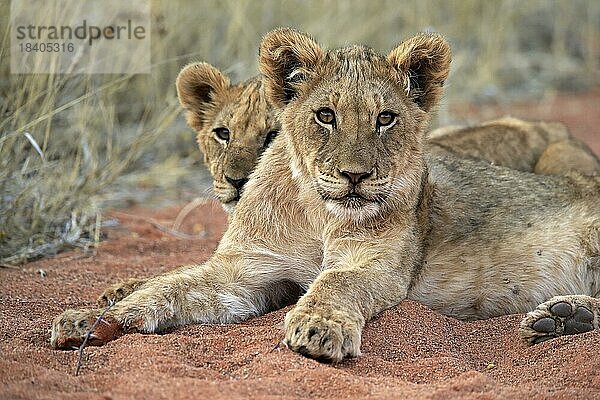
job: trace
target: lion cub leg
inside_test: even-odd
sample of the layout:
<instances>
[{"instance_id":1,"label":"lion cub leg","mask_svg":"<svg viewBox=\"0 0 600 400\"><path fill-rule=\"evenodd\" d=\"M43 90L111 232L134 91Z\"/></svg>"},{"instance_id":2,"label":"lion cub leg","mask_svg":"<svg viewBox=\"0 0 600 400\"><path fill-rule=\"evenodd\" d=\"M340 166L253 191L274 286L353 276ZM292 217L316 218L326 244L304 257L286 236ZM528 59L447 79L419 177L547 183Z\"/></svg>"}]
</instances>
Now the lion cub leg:
<instances>
[{"instance_id":1,"label":"lion cub leg","mask_svg":"<svg viewBox=\"0 0 600 400\"><path fill-rule=\"evenodd\" d=\"M97 304L99 308L106 308L110 304L114 304L122 300L128 296L140 287L140 286L148 281L148 279L130 278L124 281L116 283L110 286L99 296L97 300Z\"/></svg>"},{"instance_id":2,"label":"lion cub leg","mask_svg":"<svg viewBox=\"0 0 600 400\"><path fill-rule=\"evenodd\" d=\"M587 332L599 328L600 318L600 299L583 295L568 295L566 296L557 296L541 304L534 310L528 313L521 322L520 327L520 336L529 344L536 344L563 335L569 335Z\"/></svg>"},{"instance_id":3,"label":"lion cub leg","mask_svg":"<svg viewBox=\"0 0 600 400\"><path fill-rule=\"evenodd\" d=\"M298 295L297 285L291 284L286 271L273 265L273 263L257 261L253 264L249 264L242 259L239 253L217 254L205 264L181 268L149 279L145 282L135 282L131 285L135 290L108 309L100 309L66 310L54 320L51 331L51 347L69 349L80 345L92 327L96 324L88 341L92 345L101 345L129 332L153 333L170 327L191 323L234 323L243 321L289 303L290 298Z\"/></svg>"}]
</instances>

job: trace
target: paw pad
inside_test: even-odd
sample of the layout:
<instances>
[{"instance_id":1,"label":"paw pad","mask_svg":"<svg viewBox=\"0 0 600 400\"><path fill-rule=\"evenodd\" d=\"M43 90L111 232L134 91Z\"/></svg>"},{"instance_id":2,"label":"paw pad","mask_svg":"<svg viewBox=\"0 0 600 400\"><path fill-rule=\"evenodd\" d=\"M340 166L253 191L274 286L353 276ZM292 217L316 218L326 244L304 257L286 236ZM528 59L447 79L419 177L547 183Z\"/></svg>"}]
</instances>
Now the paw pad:
<instances>
[{"instance_id":1,"label":"paw pad","mask_svg":"<svg viewBox=\"0 0 600 400\"><path fill-rule=\"evenodd\" d=\"M594 317L591 311L584 307L578 307L572 318L568 318L565 322L565 326L564 328L565 334L573 334L584 333L590 331L594 329L592 322Z\"/></svg>"},{"instance_id":2,"label":"paw pad","mask_svg":"<svg viewBox=\"0 0 600 400\"><path fill-rule=\"evenodd\" d=\"M533 311L528 314L522 321L520 330L521 336L531 344L536 344L563 335L569 335L589 332L595 328L594 321L595 316L591 301L596 300L585 296L562 296L541 304Z\"/></svg>"},{"instance_id":3,"label":"paw pad","mask_svg":"<svg viewBox=\"0 0 600 400\"><path fill-rule=\"evenodd\" d=\"M537 320L532 327L535 331L547 333L554 332L556 328L556 324L554 319L548 317Z\"/></svg>"},{"instance_id":4,"label":"paw pad","mask_svg":"<svg viewBox=\"0 0 600 400\"><path fill-rule=\"evenodd\" d=\"M559 302L554 305L550 308L550 312L555 315L561 317L566 317L572 314L572 308L570 304L565 302Z\"/></svg>"}]
</instances>

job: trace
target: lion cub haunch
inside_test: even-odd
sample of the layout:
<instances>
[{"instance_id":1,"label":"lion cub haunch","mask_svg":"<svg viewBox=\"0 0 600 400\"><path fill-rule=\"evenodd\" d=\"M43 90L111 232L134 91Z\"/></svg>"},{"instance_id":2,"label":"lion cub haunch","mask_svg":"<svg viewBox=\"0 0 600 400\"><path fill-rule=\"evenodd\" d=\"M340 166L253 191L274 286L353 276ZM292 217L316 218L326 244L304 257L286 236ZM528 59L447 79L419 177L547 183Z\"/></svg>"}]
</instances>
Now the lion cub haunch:
<instances>
[{"instance_id":1,"label":"lion cub haunch","mask_svg":"<svg viewBox=\"0 0 600 400\"><path fill-rule=\"evenodd\" d=\"M428 133L428 151L436 153L450 153L463 157L488 161L495 165L503 166L523 171L549 175L565 175L573 172L591 176L600 174L600 160L585 144L572 137L565 125L557 122L532 122L510 117L505 117L468 127L443 127Z\"/></svg>"},{"instance_id":2,"label":"lion cub haunch","mask_svg":"<svg viewBox=\"0 0 600 400\"><path fill-rule=\"evenodd\" d=\"M360 354L361 331L372 316L410 297L444 313L464 319L485 318L508 313L527 312L553 296L573 294L588 295L548 303L525 323L523 338L543 332L556 335L569 331L548 323L552 315L564 315L564 325L585 324L586 328L597 326L599 308L592 303L600 291L600 178L537 176L445 154L426 154L425 132L430 112L440 98L451 60L449 45L439 34L420 34L400 44L385 57L362 45L325 51L310 36L286 28L268 33L260 47L260 64L268 100L278 108L282 126L281 135L263 155L216 251L206 263L183 268L148 280L106 312L101 332L96 332L91 343L101 344L129 331L155 332L181 323L236 323L289 303L305 292L284 318L285 341L292 350L317 359L337 361ZM65 348L82 342L87 328L102 310L67 310L53 321L51 342L54 347Z\"/></svg>"},{"instance_id":3,"label":"lion cub haunch","mask_svg":"<svg viewBox=\"0 0 600 400\"><path fill-rule=\"evenodd\" d=\"M187 123L197 132L197 142L204 155L204 161L213 177L214 192L227 211L231 210L238 201L250 174L254 169L260 156L278 134L279 126L274 114L274 110L266 100L261 80L256 77L244 82L232 85L227 77L216 68L206 63L195 63L184 67L177 77L176 85L179 99L186 112Z\"/></svg>"}]
</instances>

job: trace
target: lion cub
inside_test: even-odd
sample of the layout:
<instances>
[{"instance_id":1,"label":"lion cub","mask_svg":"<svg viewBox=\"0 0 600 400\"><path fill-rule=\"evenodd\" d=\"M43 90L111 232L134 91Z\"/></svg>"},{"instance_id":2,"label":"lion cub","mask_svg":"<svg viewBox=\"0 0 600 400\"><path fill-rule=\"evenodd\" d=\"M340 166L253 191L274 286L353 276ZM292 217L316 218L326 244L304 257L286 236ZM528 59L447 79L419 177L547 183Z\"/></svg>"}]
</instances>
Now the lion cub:
<instances>
[{"instance_id":1,"label":"lion cub","mask_svg":"<svg viewBox=\"0 0 600 400\"><path fill-rule=\"evenodd\" d=\"M214 67L206 63L195 63L184 67L177 77L176 86L180 102L185 109L187 122L197 132L197 142L204 155L204 161L214 179L213 184L215 194L225 209L231 211L239 199L243 188L263 151L267 148L279 132L279 125L275 117L273 107L267 102L261 80L256 77L241 83L232 85L227 77Z\"/></svg>"},{"instance_id":2,"label":"lion cub","mask_svg":"<svg viewBox=\"0 0 600 400\"><path fill-rule=\"evenodd\" d=\"M311 37L286 28L267 33L260 47L260 69L264 76L267 99L279 109L283 129L262 157L217 249L210 260L150 279L107 311L91 338L91 344L102 344L130 331L154 332L176 325L192 323L235 323L293 302L300 291L306 291L284 318L285 341L291 349L313 358L336 361L360 354L361 329L371 317L409 297L445 314L464 319L486 318L509 313L526 312L545 302L524 320L521 332L526 341L537 342L556 336L599 328L600 302L596 297L600 291L600 178L539 176L444 154L426 154L425 131L431 110L440 98L451 60L449 44L437 34L420 34L400 44L385 57L359 45L325 52ZM79 345L102 309L67 310L54 320L50 344L59 349Z\"/></svg>"}]
</instances>

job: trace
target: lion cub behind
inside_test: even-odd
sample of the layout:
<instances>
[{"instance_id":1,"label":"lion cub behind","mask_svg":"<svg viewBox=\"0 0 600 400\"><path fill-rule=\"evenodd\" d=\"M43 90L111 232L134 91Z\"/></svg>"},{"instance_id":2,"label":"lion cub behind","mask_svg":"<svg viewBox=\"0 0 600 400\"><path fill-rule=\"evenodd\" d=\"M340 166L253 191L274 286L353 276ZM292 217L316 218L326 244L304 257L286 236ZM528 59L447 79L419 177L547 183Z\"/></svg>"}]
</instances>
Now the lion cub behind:
<instances>
[{"instance_id":1,"label":"lion cub behind","mask_svg":"<svg viewBox=\"0 0 600 400\"><path fill-rule=\"evenodd\" d=\"M177 78L176 85L180 102L187 111L186 118L189 126L196 131L197 142L204 155L204 160L213 178L213 188L217 197L227 211L231 211L239 199L250 174L254 169L260 156L278 134L279 128L273 109L266 99L261 81L256 77L241 83L232 85L227 77L216 68L206 63L194 63L183 68Z\"/></svg>"},{"instance_id":2,"label":"lion cub behind","mask_svg":"<svg viewBox=\"0 0 600 400\"><path fill-rule=\"evenodd\" d=\"M548 175L563 175L575 173L591 176L600 174L600 161L590 148L580 141L572 137L565 125L558 122L532 122L510 117L505 117L468 127L443 127L428 133L428 152L446 152L467 158L483 160L499 166L503 166L522 171Z\"/></svg>"},{"instance_id":3,"label":"lion cub behind","mask_svg":"<svg viewBox=\"0 0 600 400\"><path fill-rule=\"evenodd\" d=\"M366 322L375 314L409 297L445 314L464 319L487 318L503 314L529 311L544 302L522 322L522 338L534 343L560 335L598 329L600 285L600 178L539 176L444 154L433 154L425 152L425 132L430 112L440 98L451 60L449 44L438 34L420 34L402 43L385 57L359 45L326 52L309 36L286 28L268 33L260 47L260 67L265 79L266 97L280 111L281 134L264 153L216 251L208 261L150 279L107 311L91 339L91 344L102 344L130 331L155 332L171 326L190 323L230 323L242 321L292 302L300 292L305 292L284 318L285 341L290 348L309 357L335 361L360 354L361 334ZM65 349L80 343L102 309L65 310L52 324L52 346Z\"/></svg>"}]
</instances>

